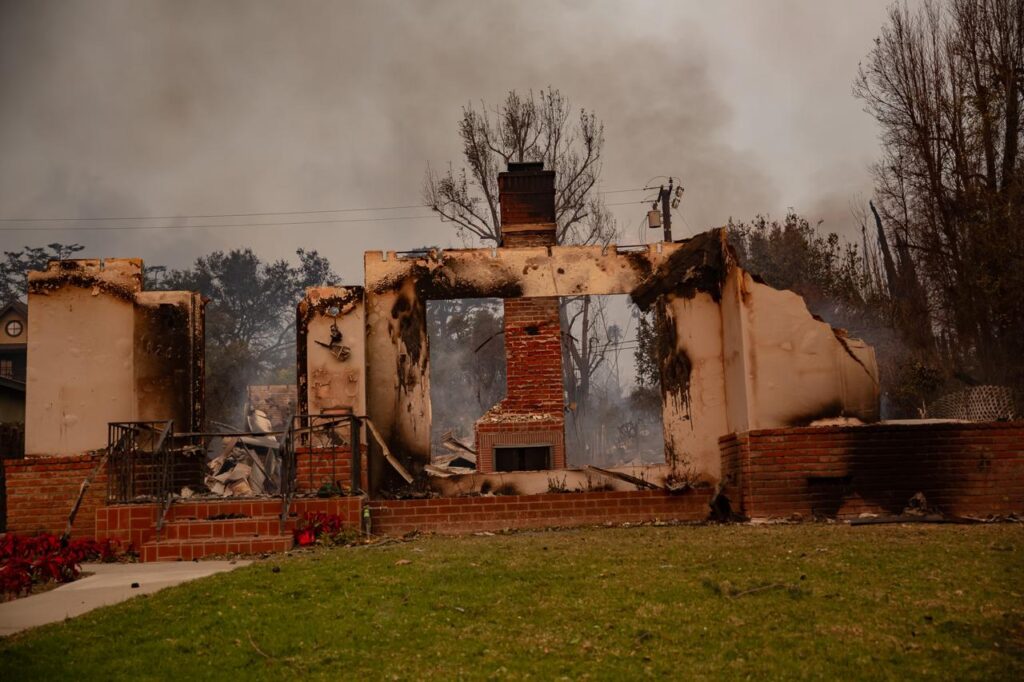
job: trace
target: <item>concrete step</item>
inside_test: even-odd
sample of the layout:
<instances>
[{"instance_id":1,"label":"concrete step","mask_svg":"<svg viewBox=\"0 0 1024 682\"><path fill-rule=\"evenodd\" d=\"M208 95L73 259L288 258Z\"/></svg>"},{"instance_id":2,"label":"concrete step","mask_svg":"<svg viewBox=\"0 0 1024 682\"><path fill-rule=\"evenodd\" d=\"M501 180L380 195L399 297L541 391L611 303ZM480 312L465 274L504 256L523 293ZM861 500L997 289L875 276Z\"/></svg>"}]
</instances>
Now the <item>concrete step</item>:
<instances>
[{"instance_id":1,"label":"concrete step","mask_svg":"<svg viewBox=\"0 0 1024 682\"><path fill-rule=\"evenodd\" d=\"M291 535L270 535L254 537L225 539L221 538L183 540L169 539L148 542L140 548L140 557L143 562L169 561L201 559L209 556L229 554L253 554L282 552L291 549L295 543Z\"/></svg>"}]
</instances>

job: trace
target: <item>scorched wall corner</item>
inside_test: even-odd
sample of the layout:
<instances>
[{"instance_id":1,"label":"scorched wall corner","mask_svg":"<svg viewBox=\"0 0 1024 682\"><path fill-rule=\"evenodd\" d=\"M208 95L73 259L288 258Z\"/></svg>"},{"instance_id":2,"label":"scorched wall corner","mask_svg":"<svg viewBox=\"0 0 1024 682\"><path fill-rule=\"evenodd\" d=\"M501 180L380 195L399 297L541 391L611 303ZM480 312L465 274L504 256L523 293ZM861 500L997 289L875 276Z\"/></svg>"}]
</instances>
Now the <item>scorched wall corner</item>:
<instances>
[{"instance_id":1,"label":"scorched wall corner","mask_svg":"<svg viewBox=\"0 0 1024 682\"><path fill-rule=\"evenodd\" d=\"M73 455L104 448L107 444L108 422L147 419L174 419L178 430L194 429L202 424L203 394L203 314L201 297L191 292L142 292L143 262L139 259L87 259L50 262L45 271L29 273L28 302L29 306L28 365L26 381L26 455Z\"/></svg>"}]
</instances>

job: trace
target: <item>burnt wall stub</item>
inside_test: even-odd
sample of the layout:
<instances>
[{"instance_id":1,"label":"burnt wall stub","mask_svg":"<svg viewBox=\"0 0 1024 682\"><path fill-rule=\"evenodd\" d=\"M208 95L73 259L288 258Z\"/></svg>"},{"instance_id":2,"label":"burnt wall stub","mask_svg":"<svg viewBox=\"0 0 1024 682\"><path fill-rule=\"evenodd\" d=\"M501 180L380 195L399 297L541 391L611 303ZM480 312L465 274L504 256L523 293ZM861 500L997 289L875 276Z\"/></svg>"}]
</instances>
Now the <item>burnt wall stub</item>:
<instances>
[{"instance_id":1,"label":"burnt wall stub","mask_svg":"<svg viewBox=\"0 0 1024 682\"><path fill-rule=\"evenodd\" d=\"M204 354L204 320L200 313L203 307L200 295L188 292L141 292L136 295L136 313L134 317L134 342L135 354L134 371L135 391L138 403L137 418L142 421L173 419L176 431L199 431L203 430L204 387L202 358Z\"/></svg>"},{"instance_id":2,"label":"burnt wall stub","mask_svg":"<svg viewBox=\"0 0 1024 682\"><path fill-rule=\"evenodd\" d=\"M352 413L361 415L365 413L365 328L363 287L315 287L308 289L297 309L297 355L298 413L303 414L329 414Z\"/></svg>"}]
</instances>

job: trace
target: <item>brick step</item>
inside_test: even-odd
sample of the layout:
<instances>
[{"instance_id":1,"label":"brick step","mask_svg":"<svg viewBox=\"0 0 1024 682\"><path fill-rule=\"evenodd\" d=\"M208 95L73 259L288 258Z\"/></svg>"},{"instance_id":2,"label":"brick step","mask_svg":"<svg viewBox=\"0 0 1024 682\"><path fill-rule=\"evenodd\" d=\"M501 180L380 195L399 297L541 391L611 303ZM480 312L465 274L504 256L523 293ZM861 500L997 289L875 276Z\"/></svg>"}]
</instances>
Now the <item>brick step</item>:
<instances>
[{"instance_id":1,"label":"brick step","mask_svg":"<svg viewBox=\"0 0 1024 682\"><path fill-rule=\"evenodd\" d=\"M247 539L252 537L275 536L282 532L279 516L260 516L252 518L213 520L173 520L165 524L161 534L161 540ZM284 531L290 531L295 526L295 519L290 518L286 524Z\"/></svg>"},{"instance_id":2,"label":"brick step","mask_svg":"<svg viewBox=\"0 0 1024 682\"><path fill-rule=\"evenodd\" d=\"M166 521L171 522L182 520L205 520L212 516L235 515L241 515L248 518L269 517L276 517L281 513L282 503L279 498L262 498L245 500L234 499L216 500L204 500L196 502L179 502L171 505L167 512Z\"/></svg>"},{"instance_id":3,"label":"brick step","mask_svg":"<svg viewBox=\"0 0 1024 682\"><path fill-rule=\"evenodd\" d=\"M146 542L140 549L140 557L143 562L169 561L201 559L209 556L227 554L252 554L282 552L291 549L295 543L291 535L274 535L258 537L225 539L164 540Z\"/></svg>"}]
</instances>

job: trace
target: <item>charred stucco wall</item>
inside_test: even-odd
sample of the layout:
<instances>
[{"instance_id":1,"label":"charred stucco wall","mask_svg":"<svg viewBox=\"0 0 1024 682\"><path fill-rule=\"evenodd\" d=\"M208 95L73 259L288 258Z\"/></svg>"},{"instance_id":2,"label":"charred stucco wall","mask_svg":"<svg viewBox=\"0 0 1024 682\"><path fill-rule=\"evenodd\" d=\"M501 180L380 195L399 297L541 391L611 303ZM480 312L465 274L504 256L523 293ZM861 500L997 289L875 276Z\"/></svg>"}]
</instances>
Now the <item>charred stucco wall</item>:
<instances>
[{"instance_id":1,"label":"charred stucco wall","mask_svg":"<svg viewBox=\"0 0 1024 682\"><path fill-rule=\"evenodd\" d=\"M203 303L198 295L187 292L142 292L142 260L134 259L52 261L46 271L29 273L29 335L26 392L26 455L69 455L106 447L108 422L147 419L174 419L178 430L198 428L202 425L203 384Z\"/></svg>"},{"instance_id":2,"label":"charred stucco wall","mask_svg":"<svg viewBox=\"0 0 1024 682\"><path fill-rule=\"evenodd\" d=\"M318 287L308 289L297 310L299 411L305 414L335 413L349 410L360 415L365 414L366 374L365 349L365 313L362 287Z\"/></svg>"},{"instance_id":3,"label":"charred stucco wall","mask_svg":"<svg viewBox=\"0 0 1024 682\"><path fill-rule=\"evenodd\" d=\"M776 290L760 282L735 264L723 231L711 231L692 240L638 290L639 304L658 305L664 346L659 353L664 400L663 415L667 459L716 482L720 477L719 435L757 428L800 426L824 419L853 418L866 422L877 421L879 396L878 373L873 350L859 339L851 339L810 314L802 298L792 292ZM721 244L715 256L714 242Z\"/></svg>"},{"instance_id":4,"label":"charred stucco wall","mask_svg":"<svg viewBox=\"0 0 1024 682\"><path fill-rule=\"evenodd\" d=\"M663 400L662 414L667 462L715 479L719 467L718 436L728 432L727 406L723 357L723 329L721 305L709 293L697 292L690 298L668 293L657 309L663 347L659 351Z\"/></svg>"},{"instance_id":5,"label":"charred stucco wall","mask_svg":"<svg viewBox=\"0 0 1024 682\"><path fill-rule=\"evenodd\" d=\"M729 432L807 425L819 420L849 418L871 423L879 419L879 382L874 350L859 339L848 338L845 333L812 316L801 297L790 291L776 290L758 281L737 267L728 274L724 290L723 314L735 315L738 332L726 337L727 355L743 358L730 368L736 376L730 385L739 387L741 371L745 399L733 401L731 392L728 401L746 410L735 409Z\"/></svg>"},{"instance_id":6,"label":"charred stucco wall","mask_svg":"<svg viewBox=\"0 0 1024 682\"><path fill-rule=\"evenodd\" d=\"M393 449L416 462L427 463L430 456L429 356L425 326L425 302L430 299L493 297L506 298L629 293L638 306L657 309L662 341L660 351L666 462L715 482L720 478L719 436L735 431L798 425L833 417L855 417L868 422L878 418L878 381L873 349L812 317L799 296L764 285L737 266L724 229L716 229L679 243L651 245L640 252L620 252L614 247L532 247L431 252L405 259L394 253L369 252L365 255L367 323L367 410Z\"/></svg>"},{"instance_id":7,"label":"charred stucco wall","mask_svg":"<svg viewBox=\"0 0 1024 682\"><path fill-rule=\"evenodd\" d=\"M135 297L134 344L134 370L135 394L138 406L137 415L138 420L153 420L174 419L176 431L201 431L204 419L204 307L200 294L192 292L138 292Z\"/></svg>"},{"instance_id":8,"label":"charred stucco wall","mask_svg":"<svg viewBox=\"0 0 1024 682\"><path fill-rule=\"evenodd\" d=\"M138 259L51 262L47 271L29 273L28 365L26 383L26 454L76 454L106 446L108 421L137 419L137 404L134 398L134 295L141 290L142 264Z\"/></svg>"},{"instance_id":9,"label":"charred stucco wall","mask_svg":"<svg viewBox=\"0 0 1024 682\"><path fill-rule=\"evenodd\" d=\"M369 252L365 253L366 313L367 411L393 449L409 456L414 462L427 463L430 458L429 356L424 305L432 299L548 297L586 293L597 295L629 293L678 246L673 244L655 244L638 251L619 252L615 247L531 247L434 251L405 258L394 252Z\"/></svg>"}]
</instances>

